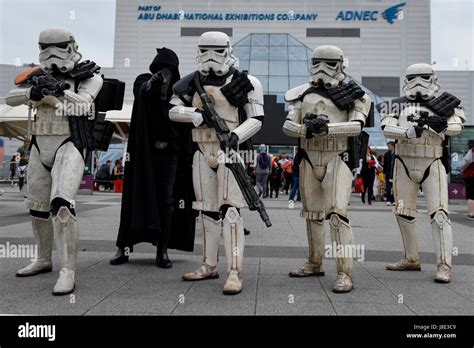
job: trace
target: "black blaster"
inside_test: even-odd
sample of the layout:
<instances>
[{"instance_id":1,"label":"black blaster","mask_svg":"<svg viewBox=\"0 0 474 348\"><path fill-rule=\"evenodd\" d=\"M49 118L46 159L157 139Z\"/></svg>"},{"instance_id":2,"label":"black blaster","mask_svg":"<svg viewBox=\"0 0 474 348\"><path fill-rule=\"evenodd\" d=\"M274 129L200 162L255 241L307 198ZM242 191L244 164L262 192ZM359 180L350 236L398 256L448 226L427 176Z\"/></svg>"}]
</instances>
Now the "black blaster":
<instances>
[{"instance_id":1,"label":"black blaster","mask_svg":"<svg viewBox=\"0 0 474 348\"><path fill-rule=\"evenodd\" d=\"M41 94L44 96L52 96L59 97L64 95L64 90L70 89L70 85L67 82L55 79L51 74L43 71L42 72L33 74L29 76L27 81L30 85L38 87L41 89Z\"/></svg>"},{"instance_id":2,"label":"black blaster","mask_svg":"<svg viewBox=\"0 0 474 348\"><path fill-rule=\"evenodd\" d=\"M257 210L265 224L268 227L272 226L271 222L265 208L264 204L258 196L243 166L239 163L232 161L229 163L225 163L226 167L231 171L235 178L250 210L253 211ZM199 74L196 73L194 79L194 83L203 105L204 110L203 117L206 123L215 129L218 139L221 144L228 144L231 133L226 123L217 113L209 97L201 85L199 78ZM231 150L231 156L233 151Z\"/></svg>"}]
</instances>

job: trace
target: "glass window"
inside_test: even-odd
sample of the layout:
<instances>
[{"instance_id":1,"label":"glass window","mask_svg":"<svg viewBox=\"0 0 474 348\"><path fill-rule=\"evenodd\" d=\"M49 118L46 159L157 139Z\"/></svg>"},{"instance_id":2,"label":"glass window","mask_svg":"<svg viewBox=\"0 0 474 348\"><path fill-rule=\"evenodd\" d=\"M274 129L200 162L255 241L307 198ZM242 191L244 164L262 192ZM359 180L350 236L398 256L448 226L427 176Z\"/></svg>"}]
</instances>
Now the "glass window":
<instances>
[{"instance_id":1,"label":"glass window","mask_svg":"<svg viewBox=\"0 0 474 348\"><path fill-rule=\"evenodd\" d=\"M249 60L250 58L250 47L248 46L238 46L234 47L234 56L235 56L240 59L245 60Z\"/></svg>"},{"instance_id":2,"label":"glass window","mask_svg":"<svg viewBox=\"0 0 474 348\"><path fill-rule=\"evenodd\" d=\"M260 76L254 75L260 82L261 83L264 94L267 94L268 92L268 76Z\"/></svg>"},{"instance_id":3,"label":"glass window","mask_svg":"<svg viewBox=\"0 0 474 348\"><path fill-rule=\"evenodd\" d=\"M268 46L269 42L269 34L252 34L251 45L254 46Z\"/></svg>"},{"instance_id":4,"label":"glass window","mask_svg":"<svg viewBox=\"0 0 474 348\"><path fill-rule=\"evenodd\" d=\"M284 47L270 47L270 60L288 60L288 51L286 46Z\"/></svg>"},{"instance_id":5,"label":"glass window","mask_svg":"<svg viewBox=\"0 0 474 348\"><path fill-rule=\"evenodd\" d=\"M268 60L269 50L269 48L267 47L252 47L251 50L251 60Z\"/></svg>"},{"instance_id":6,"label":"glass window","mask_svg":"<svg viewBox=\"0 0 474 348\"><path fill-rule=\"evenodd\" d=\"M288 89L288 78L287 76L283 77L276 77L270 76L269 79L269 91L270 93L275 92L286 92Z\"/></svg>"},{"instance_id":7,"label":"glass window","mask_svg":"<svg viewBox=\"0 0 474 348\"><path fill-rule=\"evenodd\" d=\"M249 70L250 74L255 75L268 75L268 61L251 61Z\"/></svg>"},{"instance_id":8,"label":"glass window","mask_svg":"<svg viewBox=\"0 0 474 348\"><path fill-rule=\"evenodd\" d=\"M242 70L249 70L249 61L247 60L241 60L239 59L234 65L237 69Z\"/></svg>"},{"instance_id":9,"label":"glass window","mask_svg":"<svg viewBox=\"0 0 474 348\"><path fill-rule=\"evenodd\" d=\"M270 67L269 74L272 75L283 75L287 76L288 74L288 61L270 61Z\"/></svg>"},{"instance_id":10,"label":"glass window","mask_svg":"<svg viewBox=\"0 0 474 348\"><path fill-rule=\"evenodd\" d=\"M309 70L309 66L307 62L305 61L289 61L289 75L292 76L308 76Z\"/></svg>"},{"instance_id":11,"label":"glass window","mask_svg":"<svg viewBox=\"0 0 474 348\"><path fill-rule=\"evenodd\" d=\"M248 35L239 41L238 42L238 46L250 46L251 40L251 35Z\"/></svg>"},{"instance_id":12,"label":"glass window","mask_svg":"<svg viewBox=\"0 0 474 348\"><path fill-rule=\"evenodd\" d=\"M270 46L287 46L287 34L271 34L270 37Z\"/></svg>"},{"instance_id":13,"label":"glass window","mask_svg":"<svg viewBox=\"0 0 474 348\"><path fill-rule=\"evenodd\" d=\"M288 35L288 46L303 46L301 47L305 46L300 42L290 35Z\"/></svg>"},{"instance_id":14,"label":"glass window","mask_svg":"<svg viewBox=\"0 0 474 348\"><path fill-rule=\"evenodd\" d=\"M308 61L307 53L308 49L305 47L291 47L288 49L289 53L289 59L292 60L301 60Z\"/></svg>"},{"instance_id":15,"label":"glass window","mask_svg":"<svg viewBox=\"0 0 474 348\"><path fill-rule=\"evenodd\" d=\"M309 78L308 76L290 76L290 89L304 84L308 82Z\"/></svg>"}]
</instances>

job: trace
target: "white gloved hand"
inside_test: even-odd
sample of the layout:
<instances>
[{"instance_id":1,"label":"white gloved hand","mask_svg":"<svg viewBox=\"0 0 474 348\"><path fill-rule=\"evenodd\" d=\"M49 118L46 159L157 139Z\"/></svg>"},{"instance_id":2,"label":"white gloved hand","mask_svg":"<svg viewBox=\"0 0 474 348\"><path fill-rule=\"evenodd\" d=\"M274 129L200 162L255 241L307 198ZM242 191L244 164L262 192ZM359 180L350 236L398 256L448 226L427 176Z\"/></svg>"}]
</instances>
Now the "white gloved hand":
<instances>
[{"instance_id":1,"label":"white gloved hand","mask_svg":"<svg viewBox=\"0 0 474 348\"><path fill-rule=\"evenodd\" d=\"M194 112L192 119L192 123L193 123L195 127L199 127L203 122L203 120L202 113L198 112Z\"/></svg>"}]
</instances>

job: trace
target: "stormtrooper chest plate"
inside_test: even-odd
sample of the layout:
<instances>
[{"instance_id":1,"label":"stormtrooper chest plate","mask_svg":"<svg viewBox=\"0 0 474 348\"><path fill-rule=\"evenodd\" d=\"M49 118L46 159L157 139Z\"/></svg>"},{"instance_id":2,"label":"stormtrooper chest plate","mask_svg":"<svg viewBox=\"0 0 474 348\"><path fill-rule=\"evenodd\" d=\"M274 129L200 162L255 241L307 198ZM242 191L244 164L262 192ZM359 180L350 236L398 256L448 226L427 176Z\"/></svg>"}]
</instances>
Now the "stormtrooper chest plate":
<instances>
[{"instance_id":1,"label":"stormtrooper chest plate","mask_svg":"<svg viewBox=\"0 0 474 348\"><path fill-rule=\"evenodd\" d=\"M316 136L314 138L303 140L303 147L310 152L314 152L309 156L319 165L324 165L329 159L338 154L347 150L347 137ZM331 100L315 93L305 95L302 106L302 122L306 114L315 114L319 116L324 115L329 121L329 123L342 122L348 122L348 113L345 111L339 110ZM327 153L324 156L321 152Z\"/></svg>"},{"instance_id":2,"label":"stormtrooper chest plate","mask_svg":"<svg viewBox=\"0 0 474 348\"><path fill-rule=\"evenodd\" d=\"M70 135L68 116L65 116L69 110L74 110L74 106L72 102L66 103L63 97L46 96L40 101L35 104L36 111L35 120L32 124L32 134L37 135ZM74 90L74 80L69 79L65 81L71 86L69 90Z\"/></svg>"}]
</instances>

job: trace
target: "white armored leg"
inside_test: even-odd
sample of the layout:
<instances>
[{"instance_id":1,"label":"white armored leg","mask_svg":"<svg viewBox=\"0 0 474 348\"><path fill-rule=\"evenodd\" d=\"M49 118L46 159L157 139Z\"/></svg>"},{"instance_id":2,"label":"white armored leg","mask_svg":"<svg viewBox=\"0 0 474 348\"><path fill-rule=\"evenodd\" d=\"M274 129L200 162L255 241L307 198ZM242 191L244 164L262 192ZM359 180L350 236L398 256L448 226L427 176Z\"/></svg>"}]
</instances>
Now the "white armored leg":
<instances>
[{"instance_id":1,"label":"white armored leg","mask_svg":"<svg viewBox=\"0 0 474 348\"><path fill-rule=\"evenodd\" d=\"M353 237L352 230L348 222L344 221L338 214L332 214L329 221L331 233L332 242L336 244L337 252L340 248L344 254L349 248L353 246ZM333 290L333 292L340 293L350 292L353 288L352 277L352 263L353 265L352 255L336 255L336 266L338 274Z\"/></svg>"},{"instance_id":2,"label":"white armored leg","mask_svg":"<svg viewBox=\"0 0 474 348\"><path fill-rule=\"evenodd\" d=\"M31 264L24 268L19 270L16 274L19 277L33 276L40 273L51 272L52 270L52 263L51 259L53 242L53 227L51 218L45 219L33 216L32 217L33 234L38 246L38 254L36 259Z\"/></svg>"},{"instance_id":3,"label":"white armored leg","mask_svg":"<svg viewBox=\"0 0 474 348\"><path fill-rule=\"evenodd\" d=\"M452 265L452 256L453 240L450 220L445 211L439 210L434 215L431 222L432 232L437 260L437 271L435 281L441 283L448 283L451 281Z\"/></svg>"},{"instance_id":4,"label":"white armored leg","mask_svg":"<svg viewBox=\"0 0 474 348\"><path fill-rule=\"evenodd\" d=\"M416 234L416 220L414 219L410 220L401 216L397 215L396 217L400 230L402 238L405 254L404 258L396 263L387 265L386 270L403 271L419 271L421 270L419 257L417 235Z\"/></svg>"},{"instance_id":5,"label":"white armored leg","mask_svg":"<svg viewBox=\"0 0 474 348\"><path fill-rule=\"evenodd\" d=\"M222 220L215 220L204 214L201 215L202 220L203 236L203 264L195 270L191 272L185 273L182 277L183 280L190 281L209 279L214 279L219 277L217 269L219 247L222 228Z\"/></svg>"},{"instance_id":6,"label":"white armored leg","mask_svg":"<svg viewBox=\"0 0 474 348\"><path fill-rule=\"evenodd\" d=\"M308 261L299 269L289 272L289 277L324 276L325 274L322 262L324 257L325 237L325 231L324 220L314 220L306 219L307 229L309 254Z\"/></svg>"},{"instance_id":7,"label":"white armored leg","mask_svg":"<svg viewBox=\"0 0 474 348\"><path fill-rule=\"evenodd\" d=\"M77 219L66 206L61 206L58 211L56 216L53 217L54 232L58 251L60 258L61 268L59 277L53 291L53 295L65 295L74 291L75 285L75 268L78 251L79 235Z\"/></svg>"},{"instance_id":8,"label":"white armored leg","mask_svg":"<svg viewBox=\"0 0 474 348\"><path fill-rule=\"evenodd\" d=\"M226 250L228 277L224 286L223 293L231 295L240 293L242 288L242 272L244 248L244 231L242 219L236 207L230 207L226 213L223 222L223 229L225 252Z\"/></svg>"}]
</instances>

